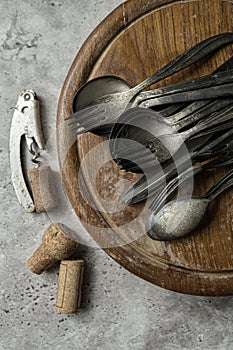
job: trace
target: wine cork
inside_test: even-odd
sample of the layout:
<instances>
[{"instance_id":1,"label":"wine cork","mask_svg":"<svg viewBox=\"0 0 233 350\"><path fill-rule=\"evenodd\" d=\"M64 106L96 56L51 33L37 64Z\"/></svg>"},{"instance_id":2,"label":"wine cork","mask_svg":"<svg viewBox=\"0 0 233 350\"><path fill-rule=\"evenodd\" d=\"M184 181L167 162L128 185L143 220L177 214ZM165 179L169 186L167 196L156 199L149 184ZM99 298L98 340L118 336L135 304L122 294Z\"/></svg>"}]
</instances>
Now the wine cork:
<instances>
[{"instance_id":1,"label":"wine cork","mask_svg":"<svg viewBox=\"0 0 233 350\"><path fill-rule=\"evenodd\" d=\"M66 226L60 223L52 223L45 232L42 237L42 243L34 253L31 258L28 259L27 264L28 268L35 274L40 274L54 265L58 261L64 260L69 258L74 252L78 246L78 243L68 238L69 230Z\"/></svg>"},{"instance_id":2,"label":"wine cork","mask_svg":"<svg viewBox=\"0 0 233 350\"><path fill-rule=\"evenodd\" d=\"M33 197L36 210L37 214L43 212L53 209L56 205L56 196L53 183L53 174L50 166L39 166L41 167L30 169L28 172L28 176L32 190Z\"/></svg>"},{"instance_id":3,"label":"wine cork","mask_svg":"<svg viewBox=\"0 0 233 350\"><path fill-rule=\"evenodd\" d=\"M81 302L81 288L83 280L84 266L84 260L70 260L62 261L60 266L57 295L56 302L56 310L59 312L68 314L77 312L77 310L80 306Z\"/></svg>"}]
</instances>

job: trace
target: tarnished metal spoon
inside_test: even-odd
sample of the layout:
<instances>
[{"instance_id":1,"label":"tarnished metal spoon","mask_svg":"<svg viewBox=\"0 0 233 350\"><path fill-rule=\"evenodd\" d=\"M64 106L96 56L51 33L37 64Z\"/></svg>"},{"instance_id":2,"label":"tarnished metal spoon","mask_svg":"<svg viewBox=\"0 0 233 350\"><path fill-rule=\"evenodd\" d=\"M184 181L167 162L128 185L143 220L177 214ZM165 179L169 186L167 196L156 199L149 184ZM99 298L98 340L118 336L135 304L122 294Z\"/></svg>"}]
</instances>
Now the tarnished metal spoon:
<instances>
[{"instance_id":1,"label":"tarnished metal spoon","mask_svg":"<svg viewBox=\"0 0 233 350\"><path fill-rule=\"evenodd\" d=\"M155 240L174 240L184 236L191 232L199 225L202 220L211 201L228 189L233 186L233 170L231 170L214 185L209 190L205 195L198 197L192 197L186 196L182 197L177 200L173 200L169 202L158 211L153 212L148 219L146 227L146 231L149 237Z\"/></svg>"},{"instance_id":2,"label":"tarnished metal spoon","mask_svg":"<svg viewBox=\"0 0 233 350\"><path fill-rule=\"evenodd\" d=\"M196 45L170 62L150 77L131 89L128 89L127 84L120 79L116 78L116 91L112 90L112 92L108 90L104 92L106 80L103 77L103 85L102 92L106 93L100 97L99 94L95 98L88 90L90 86L88 83L85 88L85 94L91 98L88 102L86 106L82 106L80 110L76 110L74 114L69 119L75 119L84 128L83 132L91 131L97 134L108 134L112 128L109 127L127 107L130 102L132 102L137 95L146 88L187 67L221 47L225 45L233 42L233 33L224 33L207 39ZM78 99L75 96L75 108L80 107L77 103ZM91 86L92 91L97 91L94 87L94 83ZM120 84L125 88L125 91L121 91Z\"/></svg>"}]
</instances>

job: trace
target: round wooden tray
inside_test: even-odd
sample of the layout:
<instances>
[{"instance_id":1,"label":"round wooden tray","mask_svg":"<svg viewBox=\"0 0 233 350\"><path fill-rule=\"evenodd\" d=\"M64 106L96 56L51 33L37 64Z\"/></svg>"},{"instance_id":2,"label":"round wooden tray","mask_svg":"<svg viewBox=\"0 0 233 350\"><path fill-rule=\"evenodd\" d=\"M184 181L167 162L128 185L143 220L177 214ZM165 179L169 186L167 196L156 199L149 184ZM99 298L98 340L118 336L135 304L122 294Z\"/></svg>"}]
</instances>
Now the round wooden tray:
<instances>
[{"instance_id":1,"label":"round wooden tray","mask_svg":"<svg viewBox=\"0 0 233 350\"><path fill-rule=\"evenodd\" d=\"M233 295L233 245L232 224L233 190L226 193L210 207L206 220L200 228L191 235L174 242L161 242L153 241L144 234L145 220L148 210L144 203L119 209L118 213L109 213L110 202L118 199L117 183L121 180L136 181L140 176L122 172L113 161L109 160L107 140L90 133L83 135L70 147L71 134L64 120L71 112L72 100L78 88L88 80L98 76L114 74L123 78L133 86L141 81L179 54L207 37L228 31L232 31L233 1L216 0L179 1L165 0L129 0L112 12L95 30L88 38L76 57L69 71L62 90L58 106L57 129L58 152L63 183L70 201L76 213L92 236L103 249L120 264L135 274L159 286L184 293L203 295ZM233 54L232 46L228 46L214 55L211 59L205 60L164 81L156 86L174 83L211 72L226 59ZM227 169L203 174L197 179L198 192L202 193L214 183ZM82 160L91 149L89 160L77 171ZM140 230L141 236L133 235ZM96 172L102 162L106 163ZM97 183L97 194L93 183ZM68 149L68 154L63 153ZM96 146L101 145L100 149Z\"/></svg>"}]
</instances>

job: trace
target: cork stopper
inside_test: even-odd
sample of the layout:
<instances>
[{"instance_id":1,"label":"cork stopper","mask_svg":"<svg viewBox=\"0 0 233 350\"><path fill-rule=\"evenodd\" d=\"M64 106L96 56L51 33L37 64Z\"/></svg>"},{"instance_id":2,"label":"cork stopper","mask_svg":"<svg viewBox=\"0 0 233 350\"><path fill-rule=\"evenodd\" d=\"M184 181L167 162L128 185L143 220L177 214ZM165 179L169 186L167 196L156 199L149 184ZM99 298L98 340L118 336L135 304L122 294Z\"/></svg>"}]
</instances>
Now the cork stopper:
<instances>
[{"instance_id":1,"label":"cork stopper","mask_svg":"<svg viewBox=\"0 0 233 350\"><path fill-rule=\"evenodd\" d=\"M53 183L53 174L50 166L39 166L41 167L30 169L28 172L28 176L32 190L33 197L37 213L48 211L52 209L56 206L56 196Z\"/></svg>"},{"instance_id":2,"label":"cork stopper","mask_svg":"<svg viewBox=\"0 0 233 350\"><path fill-rule=\"evenodd\" d=\"M80 306L81 300L81 288L83 280L84 267L85 261L81 259L79 260L66 260L61 262L60 267L58 285L57 295L56 302L56 308L57 312L66 313L68 314L77 312L77 310Z\"/></svg>"},{"instance_id":3,"label":"cork stopper","mask_svg":"<svg viewBox=\"0 0 233 350\"><path fill-rule=\"evenodd\" d=\"M42 243L34 253L31 258L28 259L27 264L28 268L34 273L39 275L46 270L50 268L58 261L64 260L69 258L74 252L78 246L78 243L68 238L69 230L65 225L58 223L52 223L45 232L42 237Z\"/></svg>"}]
</instances>

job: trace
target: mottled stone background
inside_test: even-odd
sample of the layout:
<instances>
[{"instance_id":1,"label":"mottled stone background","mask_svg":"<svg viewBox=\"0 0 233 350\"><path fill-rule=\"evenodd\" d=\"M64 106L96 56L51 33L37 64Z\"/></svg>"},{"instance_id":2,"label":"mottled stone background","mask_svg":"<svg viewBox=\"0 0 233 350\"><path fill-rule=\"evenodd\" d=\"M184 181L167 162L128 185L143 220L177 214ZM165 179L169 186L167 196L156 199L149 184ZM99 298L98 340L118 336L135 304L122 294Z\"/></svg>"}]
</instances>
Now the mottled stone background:
<instances>
[{"instance_id":1,"label":"mottled stone background","mask_svg":"<svg viewBox=\"0 0 233 350\"><path fill-rule=\"evenodd\" d=\"M47 137L54 130L58 97L65 77L73 58L87 36L103 18L121 2L120 0L90 0L86 2L79 0L43 0L39 1L27 0L0 0L0 80L1 84L0 103L0 124L1 136L0 155L1 189L0 250L0 277L1 293L0 320L0 350L46 350L87 349L110 350L199 349L233 349L233 298L210 298L186 296L163 290L136 277L119 266L99 249L83 248L81 254L86 260L87 265L83 291L82 307L79 314L70 316L56 314L54 309L57 280L58 267L40 276L33 276L25 266L25 262L37 245L42 232L50 222L46 214L27 214L18 204L11 184L9 165L8 148L10 124L14 108L19 92L26 87L34 88L41 97L42 103L43 126Z\"/></svg>"}]
</instances>

